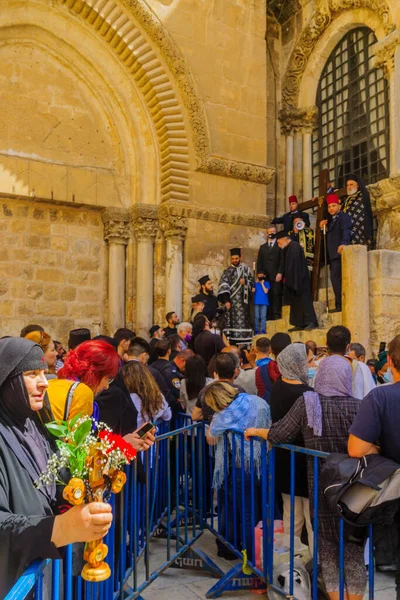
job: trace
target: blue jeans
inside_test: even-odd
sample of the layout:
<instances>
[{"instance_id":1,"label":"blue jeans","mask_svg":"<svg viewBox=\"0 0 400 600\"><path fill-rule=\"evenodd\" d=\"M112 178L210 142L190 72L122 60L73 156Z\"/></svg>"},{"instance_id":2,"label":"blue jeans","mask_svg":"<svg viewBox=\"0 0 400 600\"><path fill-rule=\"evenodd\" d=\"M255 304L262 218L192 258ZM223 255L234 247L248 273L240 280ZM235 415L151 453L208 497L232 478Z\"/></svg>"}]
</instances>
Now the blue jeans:
<instances>
[{"instance_id":1,"label":"blue jeans","mask_svg":"<svg viewBox=\"0 0 400 600\"><path fill-rule=\"evenodd\" d=\"M267 308L267 305L262 305L254 304L254 330L255 334L262 333L266 333Z\"/></svg>"}]
</instances>

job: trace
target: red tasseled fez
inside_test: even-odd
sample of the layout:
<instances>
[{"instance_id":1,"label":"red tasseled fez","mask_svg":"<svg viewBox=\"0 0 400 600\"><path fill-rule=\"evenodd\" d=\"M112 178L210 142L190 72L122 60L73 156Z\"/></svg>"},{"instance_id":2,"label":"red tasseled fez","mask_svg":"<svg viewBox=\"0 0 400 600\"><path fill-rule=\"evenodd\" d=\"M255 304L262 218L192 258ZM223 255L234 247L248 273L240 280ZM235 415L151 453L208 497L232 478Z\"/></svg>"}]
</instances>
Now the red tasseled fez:
<instances>
[{"instance_id":1,"label":"red tasseled fez","mask_svg":"<svg viewBox=\"0 0 400 600\"><path fill-rule=\"evenodd\" d=\"M339 197L335 194L329 194L326 199L327 205L332 204L340 204L340 202Z\"/></svg>"},{"instance_id":2,"label":"red tasseled fez","mask_svg":"<svg viewBox=\"0 0 400 600\"><path fill-rule=\"evenodd\" d=\"M293 195L292 194L289 198L289 204L294 203L298 203L297 196Z\"/></svg>"}]
</instances>

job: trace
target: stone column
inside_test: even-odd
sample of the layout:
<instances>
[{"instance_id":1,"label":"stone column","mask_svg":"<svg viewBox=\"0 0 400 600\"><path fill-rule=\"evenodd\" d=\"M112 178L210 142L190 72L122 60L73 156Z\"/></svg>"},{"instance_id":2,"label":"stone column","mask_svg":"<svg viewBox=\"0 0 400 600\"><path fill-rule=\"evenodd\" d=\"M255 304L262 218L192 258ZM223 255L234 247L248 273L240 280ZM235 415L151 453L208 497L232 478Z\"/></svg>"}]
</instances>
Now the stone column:
<instances>
[{"instance_id":1,"label":"stone column","mask_svg":"<svg viewBox=\"0 0 400 600\"><path fill-rule=\"evenodd\" d=\"M294 162L294 137L292 133L286 136L286 198L294 194L293 180Z\"/></svg>"},{"instance_id":2,"label":"stone column","mask_svg":"<svg viewBox=\"0 0 400 600\"><path fill-rule=\"evenodd\" d=\"M158 227L157 212L157 206L138 205L134 209L132 217L133 226L136 242L136 330L139 336L147 338L149 329L153 324L153 292L154 284L153 275L154 245Z\"/></svg>"},{"instance_id":3,"label":"stone column","mask_svg":"<svg viewBox=\"0 0 400 600\"><path fill-rule=\"evenodd\" d=\"M350 245L345 247L342 256L342 319L343 325L349 328L354 342L358 342L364 345L369 356L370 350L370 323L369 290L368 255L366 246L358 245Z\"/></svg>"},{"instance_id":4,"label":"stone column","mask_svg":"<svg viewBox=\"0 0 400 600\"><path fill-rule=\"evenodd\" d=\"M303 201L307 201L312 199L313 195L312 176L312 132L309 130L304 130L303 133Z\"/></svg>"},{"instance_id":5,"label":"stone column","mask_svg":"<svg viewBox=\"0 0 400 600\"><path fill-rule=\"evenodd\" d=\"M103 212L102 217L104 228L104 238L108 244L108 331L112 336L116 329L125 326L126 319L125 312L125 286L126 270L125 261L126 247L128 243L130 235L130 222L129 213L123 209L109 208Z\"/></svg>"},{"instance_id":6,"label":"stone column","mask_svg":"<svg viewBox=\"0 0 400 600\"><path fill-rule=\"evenodd\" d=\"M300 194L302 187L302 197L299 198L300 202L311 200L312 196L312 133L313 129L316 125L318 112L317 107L312 106L296 108L285 105L281 110L279 116L281 123L282 132L286 135L286 195L288 196L294 193ZM298 188L294 189L294 183L293 179L294 165L300 172L296 181ZM302 147L298 148L296 143L296 160L294 160L294 134ZM298 167L299 157L302 153L302 164ZM297 137L300 132L302 135L302 140ZM297 183L297 180L303 184Z\"/></svg>"},{"instance_id":7,"label":"stone column","mask_svg":"<svg viewBox=\"0 0 400 600\"><path fill-rule=\"evenodd\" d=\"M391 33L375 45L373 49L375 56L374 66L378 68L383 68L385 75L389 82L390 105L390 175L395 176L400 174L400 113L399 109L400 87L400 30L397 29Z\"/></svg>"},{"instance_id":8,"label":"stone column","mask_svg":"<svg viewBox=\"0 0 400 600\"><path fill-rule=\"evenodd\" d=\"M294 158L293 181L293 187L297 194L300 202L301 202L303 197L302 190L303 185L302 178L303 151L302 146L302 134L296 131L294 138Z\"/></svg>"},{"instance_id":9,"label":"stone column","mask_svg":"<svg viewBox=\"0 0 400 600\"><path fill-rule=\"evenodd\" d=\"M183 306L183 245L188 225L186 218L181 216L168 215L161 220L161 226L166 242L166 271L165 275L166 283L166 297L165 308L166 312L175 311L182 320L183 316L182 314Z\"/></svg>"}]
</instances>

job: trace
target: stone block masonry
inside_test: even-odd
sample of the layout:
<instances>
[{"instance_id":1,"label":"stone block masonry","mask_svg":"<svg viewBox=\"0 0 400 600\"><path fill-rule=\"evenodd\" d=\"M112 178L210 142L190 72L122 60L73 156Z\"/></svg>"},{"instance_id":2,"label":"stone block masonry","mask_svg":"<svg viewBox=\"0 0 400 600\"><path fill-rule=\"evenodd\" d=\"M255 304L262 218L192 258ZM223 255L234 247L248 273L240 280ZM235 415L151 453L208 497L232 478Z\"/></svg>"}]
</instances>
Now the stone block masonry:
<instances>
[{"instance_id":1,"label":"stone block masonry","mask_svg":"<svg viewBox=\"0 0 400 600\"><path fill-rule=\"evenodd\" d=\"M0 335L18 335L22 327L32 322L41 324L51 336L66 343L69 329L85 325L97 334L104 321L105 280L103 226L99 212L90 208L57 206L33 201L22 201L11 198L1 198L0 203L0 228L2 235L0 254Z\"/></svg>"}]
</instances>

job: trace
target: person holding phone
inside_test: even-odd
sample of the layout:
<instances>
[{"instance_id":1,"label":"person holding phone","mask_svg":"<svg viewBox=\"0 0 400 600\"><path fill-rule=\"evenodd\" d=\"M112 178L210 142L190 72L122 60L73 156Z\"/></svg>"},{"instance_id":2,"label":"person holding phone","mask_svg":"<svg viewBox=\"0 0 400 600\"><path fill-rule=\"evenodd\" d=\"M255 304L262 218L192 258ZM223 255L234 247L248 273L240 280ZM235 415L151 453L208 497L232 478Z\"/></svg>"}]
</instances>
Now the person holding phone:
<instances>
[{"instance_id":1,"label":"person holding phone","mask_svg":"<svg viewBox=\"0 0 400 600\"><path fill-rule=\"evenodd\" d=\"M132 402L137 411L137 424L139 431L145 423L154 422L160 419L166 421L170 421L172 416L172 412L170 407L164 397L161 393L154 379L148 370L146 366L135 361L131 361L123 367L122 374L126 387L129 391Z\"/></svg>"}]
</instances>

